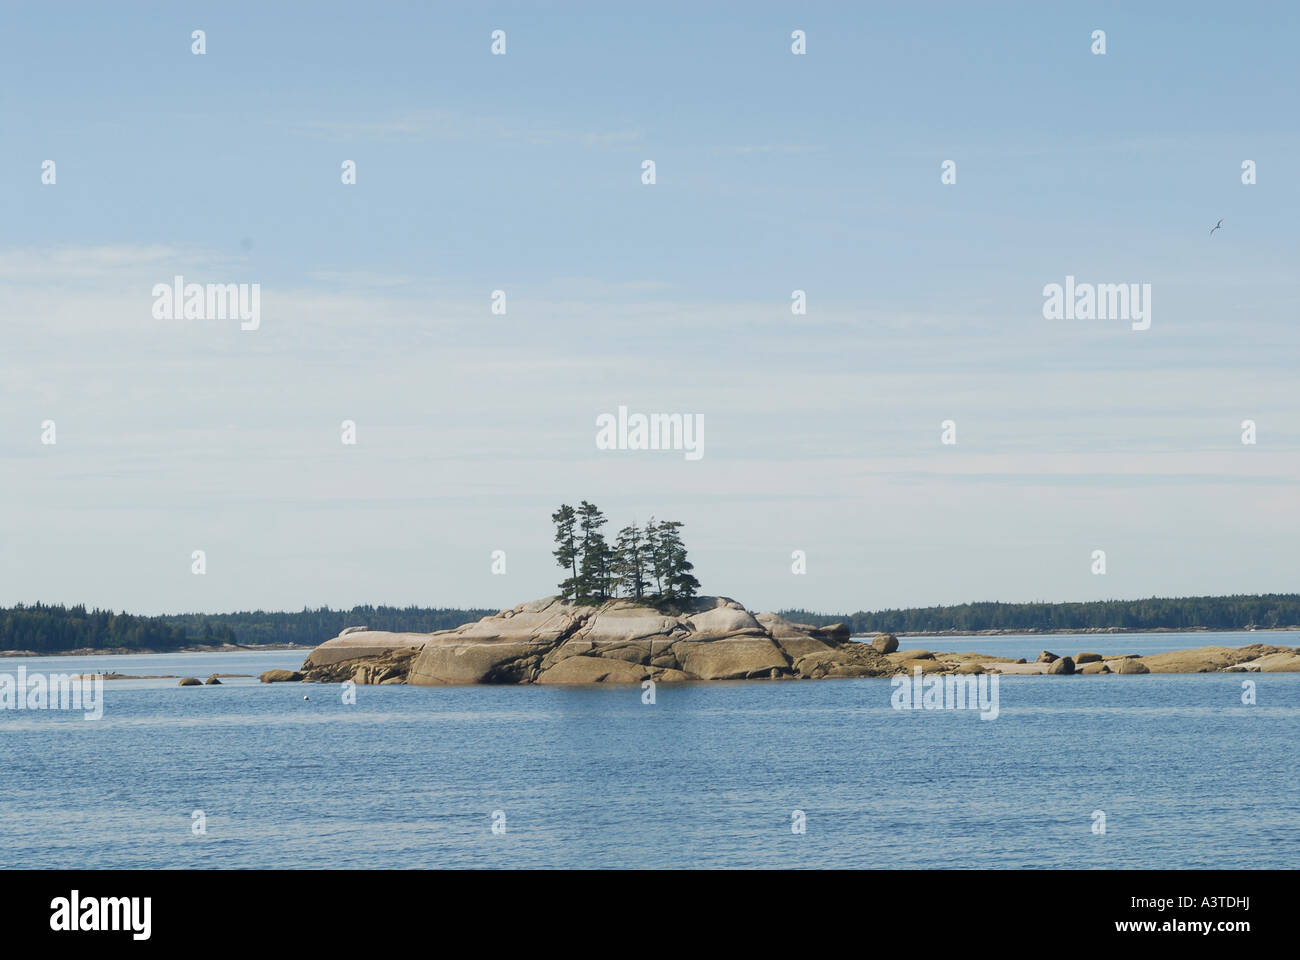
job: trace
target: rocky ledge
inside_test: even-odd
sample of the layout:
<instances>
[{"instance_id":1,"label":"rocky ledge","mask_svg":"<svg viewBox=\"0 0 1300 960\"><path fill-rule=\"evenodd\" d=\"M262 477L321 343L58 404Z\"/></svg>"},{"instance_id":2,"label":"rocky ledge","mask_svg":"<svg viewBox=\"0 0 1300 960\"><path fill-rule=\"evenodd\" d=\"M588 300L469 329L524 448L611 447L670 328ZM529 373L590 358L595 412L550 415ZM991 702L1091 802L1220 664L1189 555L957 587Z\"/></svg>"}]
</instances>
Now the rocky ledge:
<instances>
[{"instance_id":1,"label":"rocky ledge","mask_svg":"<svg viewBox=\"0 0 1300 960\"><path fill-rule=\"evenodd\" d=\"M773 613L753 615L738 602L724 597L701 597L671 605L654 606L618 599L598 606L577 604L552 597L523 604L455 629L429 634L398 634L351 628L313 650L302 668L303 679L316 682L399 683L422 685L493 683L573 683L755 679L888 676L897 671L881 649L851 640L849 628L842 623L820 628L793 623Z\"/></svg>"},{"instance_id":2,"label":"rocky ledge","mask_svg":"<svg viewBox=\"0 0 1300 960\"><path fill-rule=\"evenodd\" d=\"M353 626L313 650L300 671L269 671L260 678L267 682L299 681L336 683L438 685L493 683L585 684L750 679L817 679L829 677L887 677L902 673L1119 674L1261 671L1300 671L1300 650L1257 644L1241 648L1211 647L1150 656L1081 654L1063 657L1044 651L1034 663L973 653L933 653L921 650L899 651L896 637L881 633L870 644L852 640L846 624L815 627L791 622L773 613L752 614L736 601L722 597L699 597L679 604L655 606L619 599L598 606L578 604L552 597L520 605L455 629L428 634L380 632Z\"/></svg>"}]
</instances>

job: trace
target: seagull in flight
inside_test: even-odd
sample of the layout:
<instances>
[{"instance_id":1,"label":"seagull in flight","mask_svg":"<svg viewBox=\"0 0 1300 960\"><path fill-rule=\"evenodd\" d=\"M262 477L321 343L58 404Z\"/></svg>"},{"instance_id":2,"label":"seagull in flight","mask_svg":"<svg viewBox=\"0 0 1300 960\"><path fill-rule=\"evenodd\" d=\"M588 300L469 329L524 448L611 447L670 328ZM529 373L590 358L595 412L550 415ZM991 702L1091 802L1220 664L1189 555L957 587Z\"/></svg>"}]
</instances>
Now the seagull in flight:
<instances>
[{"instance_id":1,"label":"seagull in flight","mask_svg":"<svg viewBox=\"0 0 1300 960\"><path fill-rule=\"evenodd\" d=\"M1210 234L1212 236L1214 232L1218 230L1221 226L1223 222L1223 218L1220 218L1214 227L1211 229Z\"/></svg>"}]
</instances>

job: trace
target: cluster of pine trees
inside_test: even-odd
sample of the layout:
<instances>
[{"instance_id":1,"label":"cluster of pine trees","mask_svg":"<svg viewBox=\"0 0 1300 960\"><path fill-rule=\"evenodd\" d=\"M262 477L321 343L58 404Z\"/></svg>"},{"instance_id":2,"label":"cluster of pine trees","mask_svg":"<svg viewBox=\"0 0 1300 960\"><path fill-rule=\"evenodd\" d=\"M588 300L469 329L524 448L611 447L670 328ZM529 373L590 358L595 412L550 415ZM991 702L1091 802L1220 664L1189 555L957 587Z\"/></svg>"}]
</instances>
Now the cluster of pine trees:
<instances>
[{"instance_id":1,"label":"cluster of pine trees","mask_svg":"<svg viewBox=\"0 0 1300 960\"><path fill-rule=\"evenodd\" d=\"M619 596L651 602L671 601L693 597L700 587L680 534L683 523L675 521L655 521L653 517L641 528L634 524L622 528L611 546L602 531L607 519L598 507L584 500L577 509L565 503L551 516L556 528L554 555L559 566L569 574L558 586L562 597L584 603L597 603Z\"/></svg>"}]
</instances>

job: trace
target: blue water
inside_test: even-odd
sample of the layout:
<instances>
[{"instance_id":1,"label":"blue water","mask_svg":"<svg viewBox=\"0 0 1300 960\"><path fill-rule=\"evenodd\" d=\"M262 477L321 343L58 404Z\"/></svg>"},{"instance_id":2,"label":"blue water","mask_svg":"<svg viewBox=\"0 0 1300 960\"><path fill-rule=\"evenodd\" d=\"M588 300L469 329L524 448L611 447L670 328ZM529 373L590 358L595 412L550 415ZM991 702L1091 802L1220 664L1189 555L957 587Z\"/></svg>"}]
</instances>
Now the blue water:
<instances>
[{"instance_id":1,"label":"blue water","mask_svg":"<svg viewBox=\"0 0 1300 960\"><path fill-rule=\"evenodd\" d=\"M1001 678L999 718L989 722L968 711L894 711L888 679L660 685L656 705L643 705L638 688L469 687L453 688L361 687L354 706L341 703L341 687L232 680L219 687L178 688L173 680L106 683L103 720L56 712L0 711L0 866L11 867L1047 867L1300 867L1300 782L1296 743L1300 706L1300 674ZM262 653L0 660L0 672L92 669L199 676L298 666L303 653ZM1032 651L1153 652L1129 637L1027 638ZM1297 642L1281 635L1196 635L1193 645ZM907 646L999 652L988 637L975 646L928 638ZM1240 703L1245 678L1256 682L1257 705ZM791 833L791 812L806 812L807 834ZM206 814L206 835L191 833L191 813ZM1106 835L1092 833L1094 810L1106 812ZM492 833L492 813L505 813L506 833Z\"/></svg>"}]
</instances>

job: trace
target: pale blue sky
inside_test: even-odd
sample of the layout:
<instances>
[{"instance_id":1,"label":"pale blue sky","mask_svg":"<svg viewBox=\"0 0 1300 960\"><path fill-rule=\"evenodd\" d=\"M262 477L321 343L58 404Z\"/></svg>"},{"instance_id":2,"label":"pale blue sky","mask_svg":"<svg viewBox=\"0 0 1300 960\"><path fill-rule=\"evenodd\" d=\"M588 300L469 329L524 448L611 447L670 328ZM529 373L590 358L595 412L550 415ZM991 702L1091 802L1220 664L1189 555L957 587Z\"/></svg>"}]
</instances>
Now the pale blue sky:
<instances>
[{"instance_id":1,"label":"pale blue sky","mask_svg":"<svg viewBox=\"0 0 1300 960\"><path fill-rule=\"evenodd\" d=\"M930 603L1296 590L1300 563L1300 391L1296 388L1300 139L1295 121L1300 13L1294 5L1147 4L715 5L223 4L7 7L0 14L0 491L0 602L83 602L146 612L375 603L506 606L553 590L548 514L560 500L595 499L617 524L652 514L682 520L704 588L761 608L857 609ZM704 415L705 458L595 450L595 417L618 408ZM191 281L262 284L262 326L152 319L150 288L180 272ZM1044 321L1041 289L1070 273L1083 281L1153 285L1152 329L1134 333L1124 321ZM958 445L939 445L939 422L957 420ZM1259 422L1257 446L1238 442L1243 418ZM208 551L208 575L190 575L191 550ZM793 289L808 291L809 315L790 315ZM339 444L341 420L358 422L359 444ZM508 575L490 575L491 550L507 550ZM509 314L490 315L489 294L505 288ZM1107 576L1089 573L1091 550L1107 550ZM790 574L793 549L808 552L808 575ZM808 55L790 55L794 28L807 31ZM339 184L341 161L358 163L358 184ZM57 421L58 445L39 444L44 419ZM1092 30L1107 31L1107 55L1090 54ZM496 28L507 31L507 56L488 52ZM640 184L642 160L656 161L658 183ZM208 53L192 56L190 31L202 28ZM57 161L57 185L40 184L45 159ZM956 161L957 184L940 184L942 161ZM1245 159L1257 162L1258 184L1241 185Z\"/></svg>"}]
</instances>

